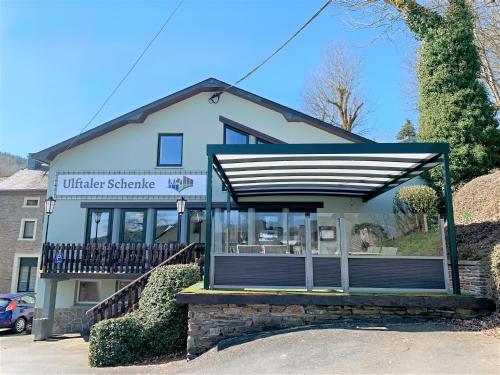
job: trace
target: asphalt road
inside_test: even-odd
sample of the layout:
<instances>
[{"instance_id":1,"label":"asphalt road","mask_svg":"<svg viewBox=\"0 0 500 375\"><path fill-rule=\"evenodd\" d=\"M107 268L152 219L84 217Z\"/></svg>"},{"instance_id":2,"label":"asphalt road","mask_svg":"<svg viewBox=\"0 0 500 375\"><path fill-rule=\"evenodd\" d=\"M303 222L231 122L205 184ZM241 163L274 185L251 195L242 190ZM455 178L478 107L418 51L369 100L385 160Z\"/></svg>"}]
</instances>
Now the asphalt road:
<instances>
[{"instance_id":1,"label":"asphalt road","mask_svg":"<svg viewBox=\"0 0 500 375\"><path fill-rule=\"evenodd\" d=\"M221 350L214 349L192 361L181 360L158 365L121 367L102 369L89 368L87 364L87 345L79 336L69 336L65 339L34 343L31 336L0 334L0 374L9 374L83 374L273 374L500 374L500 340L479 332L455 331L445 324L435 323L430 324L406 324L344 328L328 328L303 330L257 338L244 343L238 343Z\"/></svg>"}]
</instances>

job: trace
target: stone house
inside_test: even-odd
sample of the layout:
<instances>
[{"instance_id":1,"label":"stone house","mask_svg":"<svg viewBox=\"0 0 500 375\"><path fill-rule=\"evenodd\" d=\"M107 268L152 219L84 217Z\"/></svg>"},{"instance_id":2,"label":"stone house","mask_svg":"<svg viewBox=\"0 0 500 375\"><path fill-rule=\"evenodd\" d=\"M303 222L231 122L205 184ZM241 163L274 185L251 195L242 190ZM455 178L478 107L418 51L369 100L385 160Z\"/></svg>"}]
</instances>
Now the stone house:
<instances>
[{"instance_id":1,"label":"stone house","mask_svg":"<svg viewBox=\"0 0 500 375\"><path fill-rule=\"evenodd\" d=\"M37 267L43 236L44 202L46 195L48 178L44 171L24 169L1 181L0 183L0 293L7 293L35 291L38 267Z\"/></svg>"}]
</instances>

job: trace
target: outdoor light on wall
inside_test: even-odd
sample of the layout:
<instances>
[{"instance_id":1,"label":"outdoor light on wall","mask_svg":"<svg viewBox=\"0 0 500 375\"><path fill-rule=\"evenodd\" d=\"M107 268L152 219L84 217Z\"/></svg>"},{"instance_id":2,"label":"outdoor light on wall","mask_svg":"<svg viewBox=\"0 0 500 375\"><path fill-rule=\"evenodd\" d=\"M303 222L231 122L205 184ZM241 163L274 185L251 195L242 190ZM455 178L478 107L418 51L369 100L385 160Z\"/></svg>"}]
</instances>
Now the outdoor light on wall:
<instances>
[{"instance_id":1,"label":"outdoor light on wall","mask_svg":"<svg viewBox=\"0 0 500 375\"><path fill-rule=\"evenodd\" d=\"M47 215L47 221L45 235L45 239L44 243L47 243L47 239L49 224L50 216L53 212L56 200L51 196L45 200L45 205L44 203L45 208L45 212Z\"/></svg>"},{"instance_id":2,"label":"outdoor light on wall","mask_svg":"<svg viewBox=\"0 0 500 375\"><path fill-rule=\"evenodd\" d=\"M178 216L178 238L179 244L181 241L181 231L182 215L184 214L185 210L186 202L187 202L185 198L183 197L181 197L177 199L176 204Z\"/></svg>"},{"instance_id":3,"label":"outdoor light on wall","mask_svg":"<svg viewBox=\"0 0 500 375\"><path fill-rule=\"evenodd\" d=\"M54 207L56 200L51 196L45 200L45 213L48 215L52 214L54 209Z\"/></svg>"},{"instance_id":4,"label":"outdoor light on wall","mask_svg":"<svg viewBox=\"0 0 500 375\"><path fill-rule=\"evenodd\" d=\"M185 211L186 202L187 202L185 198L183 197L181 197L176 200L177 211L179 215L183 215Z\"/></svg>"},{"instance_id":5,"label":"outdoor light on wall","mask_svg":"<svg viewBox=\"0 0 500 375\"><path fill-rule=\"evenodd\" d=\"M95 242L97 245L98 233L98 227L101 220L101 218L102 212L95 212L95 221L96 225L95 238Z\"/></svg>"}]
</instances>

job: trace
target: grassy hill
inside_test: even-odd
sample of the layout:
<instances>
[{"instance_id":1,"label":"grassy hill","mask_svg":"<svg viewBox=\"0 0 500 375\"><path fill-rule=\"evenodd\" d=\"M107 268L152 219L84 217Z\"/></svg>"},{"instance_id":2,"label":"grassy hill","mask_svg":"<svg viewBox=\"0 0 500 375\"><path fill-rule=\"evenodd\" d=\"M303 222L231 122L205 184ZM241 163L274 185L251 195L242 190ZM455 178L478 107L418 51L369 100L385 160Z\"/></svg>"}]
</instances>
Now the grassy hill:
<instances>
[{"instance_id":1,"label":"grassy hill","mask_svg":"<svg viewBox=\"0 0 500 375\"><path fill-rule=\"evenodd\" d=\"M26 168L27 164L27 159L23 157L4 152L0 152L0 177L6 177L11 175L21 169Z\"/></svg>"}]
</instances>

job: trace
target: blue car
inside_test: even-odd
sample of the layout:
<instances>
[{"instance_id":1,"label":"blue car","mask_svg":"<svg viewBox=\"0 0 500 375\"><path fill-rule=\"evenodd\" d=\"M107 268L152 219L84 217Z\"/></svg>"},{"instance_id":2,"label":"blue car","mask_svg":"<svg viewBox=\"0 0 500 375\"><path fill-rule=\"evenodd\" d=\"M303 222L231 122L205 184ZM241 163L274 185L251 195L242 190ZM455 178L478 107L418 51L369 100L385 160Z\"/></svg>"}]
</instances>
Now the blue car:
<instances>
[{"instance_id":1,"label":"blue car","mask_svg":"<svg viewBox=\"0 0 500 375\"><path fill-rule=\"evenodd\" d=\"M34 293L14 293L12 294L0 294L0 328L9 328L16 333L21 333L26 329L27 325L31 325L33 319L35 304L35 297Z\"/></svg>"}]
</instances>

